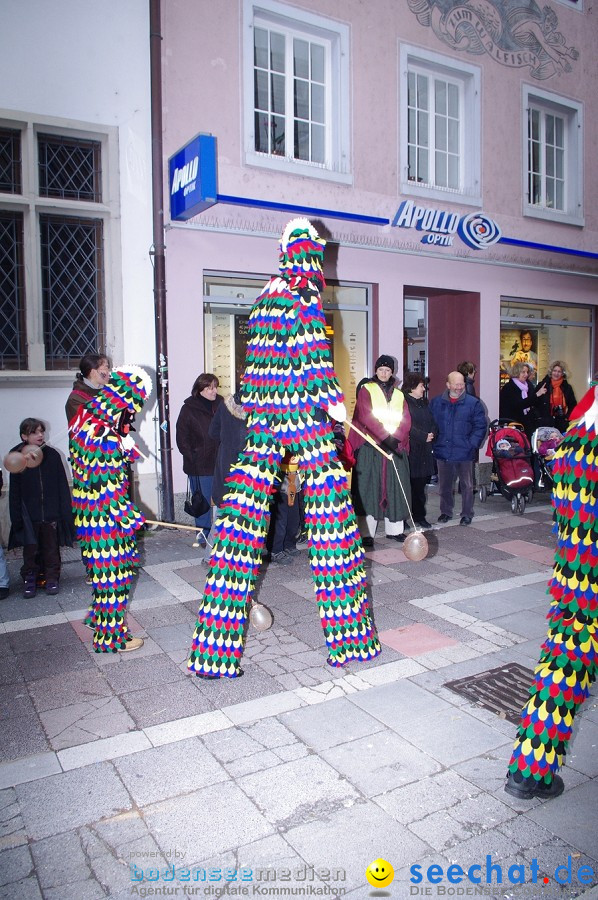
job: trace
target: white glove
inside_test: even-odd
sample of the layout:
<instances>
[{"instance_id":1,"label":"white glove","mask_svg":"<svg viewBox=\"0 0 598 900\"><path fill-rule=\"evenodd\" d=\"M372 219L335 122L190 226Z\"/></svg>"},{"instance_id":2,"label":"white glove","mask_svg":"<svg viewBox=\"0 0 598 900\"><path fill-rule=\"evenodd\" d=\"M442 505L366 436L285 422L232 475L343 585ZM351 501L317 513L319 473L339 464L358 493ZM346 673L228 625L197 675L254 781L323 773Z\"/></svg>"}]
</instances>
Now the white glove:
<instances>
[{"instance_id":1,"label":"white glove","mask_svg":"<svg viewBox=\"0 0 598 900\"><path fill-rule=\"evenodd\" d=\"M123 436L121 442L123 448L127 451L134 449L136 445L134 440L131 434L126 434L128 435Z\"/></svg>"},{"instance_id":2,"label":"white glove","mask_svg":"<svg viewBox=\"0 0 598 900\"><path fill-rule=\"evenodd\" d=\"M339 403L337 404L330 404L328 407L328 413L331 418L338 422L342 422L346 421L347 415L346 407L344 403Z\"/></svg>"}]
</instances>

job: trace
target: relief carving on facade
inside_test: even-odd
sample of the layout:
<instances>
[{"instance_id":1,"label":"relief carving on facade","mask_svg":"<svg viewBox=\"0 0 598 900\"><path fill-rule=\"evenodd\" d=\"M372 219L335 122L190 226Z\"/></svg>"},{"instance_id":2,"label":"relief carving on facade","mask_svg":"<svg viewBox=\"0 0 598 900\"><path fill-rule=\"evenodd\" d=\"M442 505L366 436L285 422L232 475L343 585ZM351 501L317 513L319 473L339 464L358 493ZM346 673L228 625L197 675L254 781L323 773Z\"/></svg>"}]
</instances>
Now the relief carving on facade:
<instances>
[{"instance_id":1,"label":"relief carving on facade","mask_svg":"<svg viewBox=\"0 0 598 900\"><path fill-rule=\"evenodd\" d=\"M486 53L498 63L511 67L528 67L532 76L541 81L571 70L570 60L578 60L579 52L573 47L567 46L563 34L557 30L558 17L550 6L541 7L533 0L408 0L409 7L422 25L432 28L437 37L452 49L478 55Z\"/></svg>"}]
</instances>

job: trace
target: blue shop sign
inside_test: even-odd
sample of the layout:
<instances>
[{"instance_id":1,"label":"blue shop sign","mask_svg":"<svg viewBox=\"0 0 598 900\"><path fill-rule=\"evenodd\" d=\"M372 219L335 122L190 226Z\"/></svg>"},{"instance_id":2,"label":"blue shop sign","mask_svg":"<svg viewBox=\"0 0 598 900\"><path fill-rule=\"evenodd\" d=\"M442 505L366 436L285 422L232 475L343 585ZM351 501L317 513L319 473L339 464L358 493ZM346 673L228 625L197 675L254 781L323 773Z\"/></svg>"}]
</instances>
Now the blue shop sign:
<instances>
[{"instance_id":1,"label":"blue shop sign","mask_svg":"<svg viewBox=\"0 0 598 900\"><path fill-rule=\"evenodd\" d=\"M182 148L175 153L169 160L170 211L172 221L185 221L214 205L217 201L216 140L214 136L206 134L198 134Z\"/></svg>"},{"instance_id":2,"label":"blue shop sign","mask_svg":"<svg viewBox=\"0 0 598 900\"><path fill-rule=\"evenodd\" d=\"M421 239L422 244L437 246L452 246L455 233L469 247L475 249L484 249L498 242L502 235L501 229L496 222L480 212L460 216L456 213L443 210L419 206L412 200L405 200L400 205L391 223L394 227L412 228L427 232Z\"/></svg>"}]
</instances>

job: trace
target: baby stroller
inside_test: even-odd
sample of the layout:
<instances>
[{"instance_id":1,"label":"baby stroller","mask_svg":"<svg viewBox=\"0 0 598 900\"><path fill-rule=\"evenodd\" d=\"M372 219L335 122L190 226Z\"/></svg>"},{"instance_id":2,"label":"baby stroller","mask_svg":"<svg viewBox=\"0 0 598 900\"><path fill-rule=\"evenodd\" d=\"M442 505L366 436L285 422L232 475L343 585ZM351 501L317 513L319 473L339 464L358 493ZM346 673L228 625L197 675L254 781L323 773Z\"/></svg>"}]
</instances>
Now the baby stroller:
<instances>
[{"instance_id":1,"label":"baby stroller","mask_svg":"<svg viewBox=\"0 0 598 900\"><path fill-rule=\"evenodd\" d=\"M490 431L486 454L492 458L492 469L490 490L483 484L479 489L480 502L485 502L488 496L499 494L510 501L513 514L523 515L526 505L533 499L534 475L531 459L531 450L529 441L521 424L503 419L497 419L490 424Z\"/></svg>"},{"instance_id":2,"label":"baby stroller","mask_svg":"<svg viewBox=\"0 0 598 900\"><path fill-rule=\"evenodd\" d=\"M536 478L535 484L538 489L552 489L554 482L552 472L556 450L563 437L562 433L553 426L539 426L532 435L531 445L536 465L534 467Z\"/></svg>"}]
</instances>

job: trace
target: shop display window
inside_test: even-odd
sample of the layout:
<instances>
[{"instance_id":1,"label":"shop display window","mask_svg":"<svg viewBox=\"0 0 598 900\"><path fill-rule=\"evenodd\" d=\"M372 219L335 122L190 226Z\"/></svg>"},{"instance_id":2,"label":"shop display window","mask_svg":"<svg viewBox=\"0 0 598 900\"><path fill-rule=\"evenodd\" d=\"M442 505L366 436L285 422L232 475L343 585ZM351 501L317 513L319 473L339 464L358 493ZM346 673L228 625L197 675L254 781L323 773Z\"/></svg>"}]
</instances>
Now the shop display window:
<instances>
[{"instance_id":1,"label":"shop display window","mask_svg":"<svg viewBox=\"0 0 598 900\"><path fill-rule=\"evenodd\" d=\"M269 276L246 276L213 273L206 274L204 282L204 318L205 370L214 373L220 381L220 393L225 395L233 391L243 375L248 335L248 322L252 304L263 288ZM360 380L368 374L367 363L370 354L369 335L371 286L342 283L329 283L322 295L322 300L336 373L345 395L348 414L351 415L354 407L356 387Z\"/></svg>"},{"instance_id":2,"label":"shop display window","mask_svg":"<svg viewBox=\"0 0 598 900\"><path fill-rule=\"evenodd\" d=\"M591 355L594 307L578 305L562 305L555 303L507 298L501 298L501 331L499 376L502 384L509 379L513 362L518 361L529 362L536 370L534 374L537 380L541 380L547 373L552 362L559 360L565 363L568 380L579 398L587 389L591 372Z\"/></svg>"}]
</instances>

